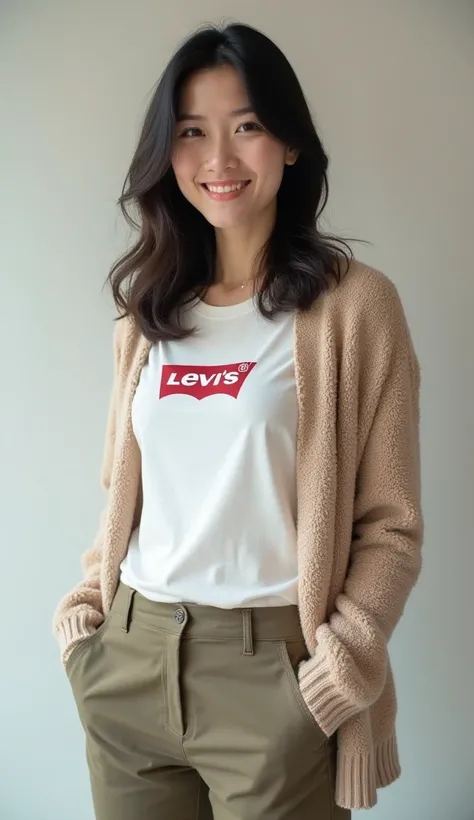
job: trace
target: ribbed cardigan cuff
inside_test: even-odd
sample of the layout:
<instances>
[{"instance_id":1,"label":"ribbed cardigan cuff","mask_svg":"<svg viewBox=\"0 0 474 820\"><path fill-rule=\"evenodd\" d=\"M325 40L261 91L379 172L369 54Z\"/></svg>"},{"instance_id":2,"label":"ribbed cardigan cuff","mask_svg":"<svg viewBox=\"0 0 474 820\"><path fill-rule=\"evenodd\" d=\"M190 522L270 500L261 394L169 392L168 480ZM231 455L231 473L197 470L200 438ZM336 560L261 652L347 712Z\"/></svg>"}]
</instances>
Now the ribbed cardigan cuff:
<instances>
[{"instance_id":1,"label":"ribbed cardigan cuff","mask_svg":"<svg viewBox=\"0 0 474 820\"><path fill-rule=\"evenodd\" d=\"M373 753L363 754L339 754L338 759L336 787L336 804L342 808L353 809L371 809L377 802L377 789L382 788L394 782L400 775L400 766L395 736L392 735L374 747Z\"/></svg>"},{"instance_id":2,"label":"ribbed cardigan cuff","mask_svg":"<svg viewBox=\"0 0 474 820\"><path fill-rule=\"evenodd\" d=\"M339 726L359 712L360 708L349 702L347 698L335 688L326 659L322 658L314 658L302 664L299 669L299 678L300 688L304 699L310 711L321 729L328 737L332 736Z\"/></svg>"},{"instance_id":3,"label":"ribbed cardigan cuff","mask_svg":"<svg viewBox=\"0 0 474 820\"><path fill-rule=\"evenodd\" d=\"M369 809L377 803L376 789L389 785L400 776L400 766L395 736L392 735L374 746L373 753L339 753L337 771L336 794L336 802L339 807L350 809ZM298 676L301 692L308 707L322 731L329 737L335 733L340 726L360 711L335 689L326 658L314 658L300 665Z\"/></svg>"},{"instance_id":4,"label":"ribbed cardigan cuff","mask_svg":"<svg viewBox=\"0 0 474 820\"><path fill-rule=\"evenodd\" d=\"M93 634L96 630L95 624L91 623L90 611L82 611L75 615L65 619L58 624L55 631L60 647L64 666L68 657L76 644Z\"/></svg>"}]
</instances>

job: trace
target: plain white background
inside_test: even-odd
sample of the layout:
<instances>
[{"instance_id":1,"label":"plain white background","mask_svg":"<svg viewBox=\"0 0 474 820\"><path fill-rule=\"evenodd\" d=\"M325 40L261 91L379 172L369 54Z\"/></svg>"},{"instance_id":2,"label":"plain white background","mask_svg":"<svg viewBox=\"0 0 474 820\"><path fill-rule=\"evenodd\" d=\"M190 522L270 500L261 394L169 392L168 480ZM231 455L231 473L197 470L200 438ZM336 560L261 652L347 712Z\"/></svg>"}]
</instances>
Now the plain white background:
<instances>
[{"instance_id":1,"label":"plain white background","mask_svg":"<svg viewBox=\"0 0 474 820\"><path fill-rule=\"evenodd\" d=\"M98 481L111 372L112 305L100 289L112 261L128 239L115 205L150 93L175 44L199 23L228 16L259 26L282 46L300 77L331 158L329 225L343 234L370 240L371 246L354 246L357 256L385 271L399 286L423 371L422 422L423 478L426 531L424 572L391 645L399 692L399 739L404 772L402 779L382 793L373 820L473 820L472 784L474 752L473 534L473 399L474 299L472 245L474 229L474 3L461 0L257 0L133 0L0 1L1 239L1 534L0 817L5 820L92 820L82 734L49 625L57 600L80 578L79 555L91 542L102 502Z\"/></svg>"}]
</instances>

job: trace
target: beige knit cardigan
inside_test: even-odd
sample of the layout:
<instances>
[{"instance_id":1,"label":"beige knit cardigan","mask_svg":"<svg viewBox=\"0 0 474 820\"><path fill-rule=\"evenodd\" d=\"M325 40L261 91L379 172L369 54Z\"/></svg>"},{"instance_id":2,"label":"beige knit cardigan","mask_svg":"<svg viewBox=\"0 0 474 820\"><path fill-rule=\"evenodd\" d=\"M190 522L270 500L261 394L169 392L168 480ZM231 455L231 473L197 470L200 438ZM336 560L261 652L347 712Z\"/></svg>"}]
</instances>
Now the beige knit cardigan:
<instances>
[{"instance_id":1,"label":"beige knit cardigan","mask_svg":"<svg viewBox=\"0 0 474 820\"><path fill-rule=\"evenodd\" d=\"M400 773L395 730L396 700L387 644L420 569L421 524L419 464L419 370L400 300L394 285L380 273L355 261L341 284L322 295L310 311L297 313L295 325L295 362L299 415L297 443L297 517L300 615L303 632L311 658L299 668L301 692L316 721L328 736L338 731L337 804L347 808L369 808L377 802L376 789L392 783ZM132 530L139 522L141 511L140 452L132 430L131 404L150 346L129 317L117 322L115 337L115 377L107 430L102 482L108 496L96 540L83 557L84 578L56 609L54 623L65 663L75 645L95 631L109 611Z\"/></svg>"}]
</instances>

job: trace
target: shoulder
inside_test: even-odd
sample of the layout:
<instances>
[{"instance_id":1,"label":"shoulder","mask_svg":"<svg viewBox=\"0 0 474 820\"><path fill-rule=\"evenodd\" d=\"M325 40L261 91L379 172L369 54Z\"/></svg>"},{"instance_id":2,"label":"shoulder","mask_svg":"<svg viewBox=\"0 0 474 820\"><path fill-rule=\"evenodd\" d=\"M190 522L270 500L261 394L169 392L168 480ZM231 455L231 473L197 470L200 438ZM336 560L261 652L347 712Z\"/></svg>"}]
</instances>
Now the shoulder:
<instances>
[{"instance_id":1,"label":"shoulder","mask_svg":"<svg viewBox=\"0 0 474 820\"><path fill-rule=\"evenodd\" d=\"M127 350L131 348L135 348L139 342L141 334L139 329L133 318L129 316L123 316L115 319L113 335L113 344L115 356L120 359Z\"/></svg>"},{"instance_id":2,"label":"shoulder","mask_svg":"<svg viewBox=\"0 0 474 820\"><path fill-rule=\"evenodd\" d=\"M354 367L354 371L365 374L364 378L379 378L380 374L388 372L395 362L407 361L415 374L419 371L417 361L400 296L394 283L380 271L354 260L339 283L320 296L308 312L299 314L297 327L298 351L309 351L308 356L312 359L311 350L329 348L339 360L344 360L346 367Z\"/></svg>"},{"instance_id":3,"label":"shoulder","mask_svg":"<svg viewBox=\"0 0 474 820\"><path fill-rule=\"evenodd\" d=\"M145 341L135 320L130 316L119 317L115 321L113 335L113 352L115 364L115 372L119 381L125 380L137 357Z\"/></svg>"},{"instance_id":4,"label":"shoulder","mask_svg":"<svg viewBox=\"0 0 474 820\"><path fill-rule=\"evenodd\" d=\"M377 316L387 318L392 315L396 315L401 310L401 300L395 284L382 272L358 261L354 260L339 284L329 295L328 307L334 305L334 309L343 310L349 318L377 318Z\"/></svg>"},{"instance_id":5,"label":"shoulder","mask_svg":"<svg viewBox=\"0 0 474 820\"><path fill-rule=\"evenodd\" d=\"M390 370L394 367L411 370L414 385L419 383L419 365L405 313L399 293L394 283L380 271L356 261L350 267L345 277L333 292L334 304L332 310L339 315L338 323L341 331L342 341L355 351L360 363L365 367L366 371Z\"/></svg>"},{"instance_id":6,"label":"shoulder","mask_svg":"<svg viewBox=\"0 0 474 820\"><path fill-rule=\"evenodd\" d=\"M310 312L317 323L322 322L332 327L334 332L344 337L360 334L374 337L404 335L407 330L405 316L401 300L396 286L384 273L357 260L353 260L340 282L324 294L318 299Z\"/></svg>"}]
</instances>

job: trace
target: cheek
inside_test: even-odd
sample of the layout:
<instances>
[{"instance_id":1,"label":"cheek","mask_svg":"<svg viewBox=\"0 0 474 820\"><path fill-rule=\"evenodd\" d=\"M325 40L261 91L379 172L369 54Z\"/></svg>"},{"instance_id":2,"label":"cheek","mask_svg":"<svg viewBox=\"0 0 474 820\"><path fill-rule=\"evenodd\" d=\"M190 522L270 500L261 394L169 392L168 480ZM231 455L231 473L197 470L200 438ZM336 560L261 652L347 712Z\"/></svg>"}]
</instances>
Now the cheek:
<instances>
[{"instance_id":1,"label":"cheek","mask_svg":"<svg viewBox=\"0 0 474 820\"><path fill-rule=\"evenodd\" d=\"M249 163L259 178L260 185L272 190L275 194L280 186L285 165L285 150L283 146L271 139L262 139L255 142L252 148L252 158L249 157Z\"/></svg>"},{"instance_id":2,"label":"cheek","mask_svg":"<svg viewBox=\"0 0 474 820\"><path fill-rule=\"evenodd\" d=\"M194 180L197 168L196 161L191 152L184 150L178 148L174 151L171 164L177 180L180 187L185 186Z\"/></svg>"}]
</instances>

